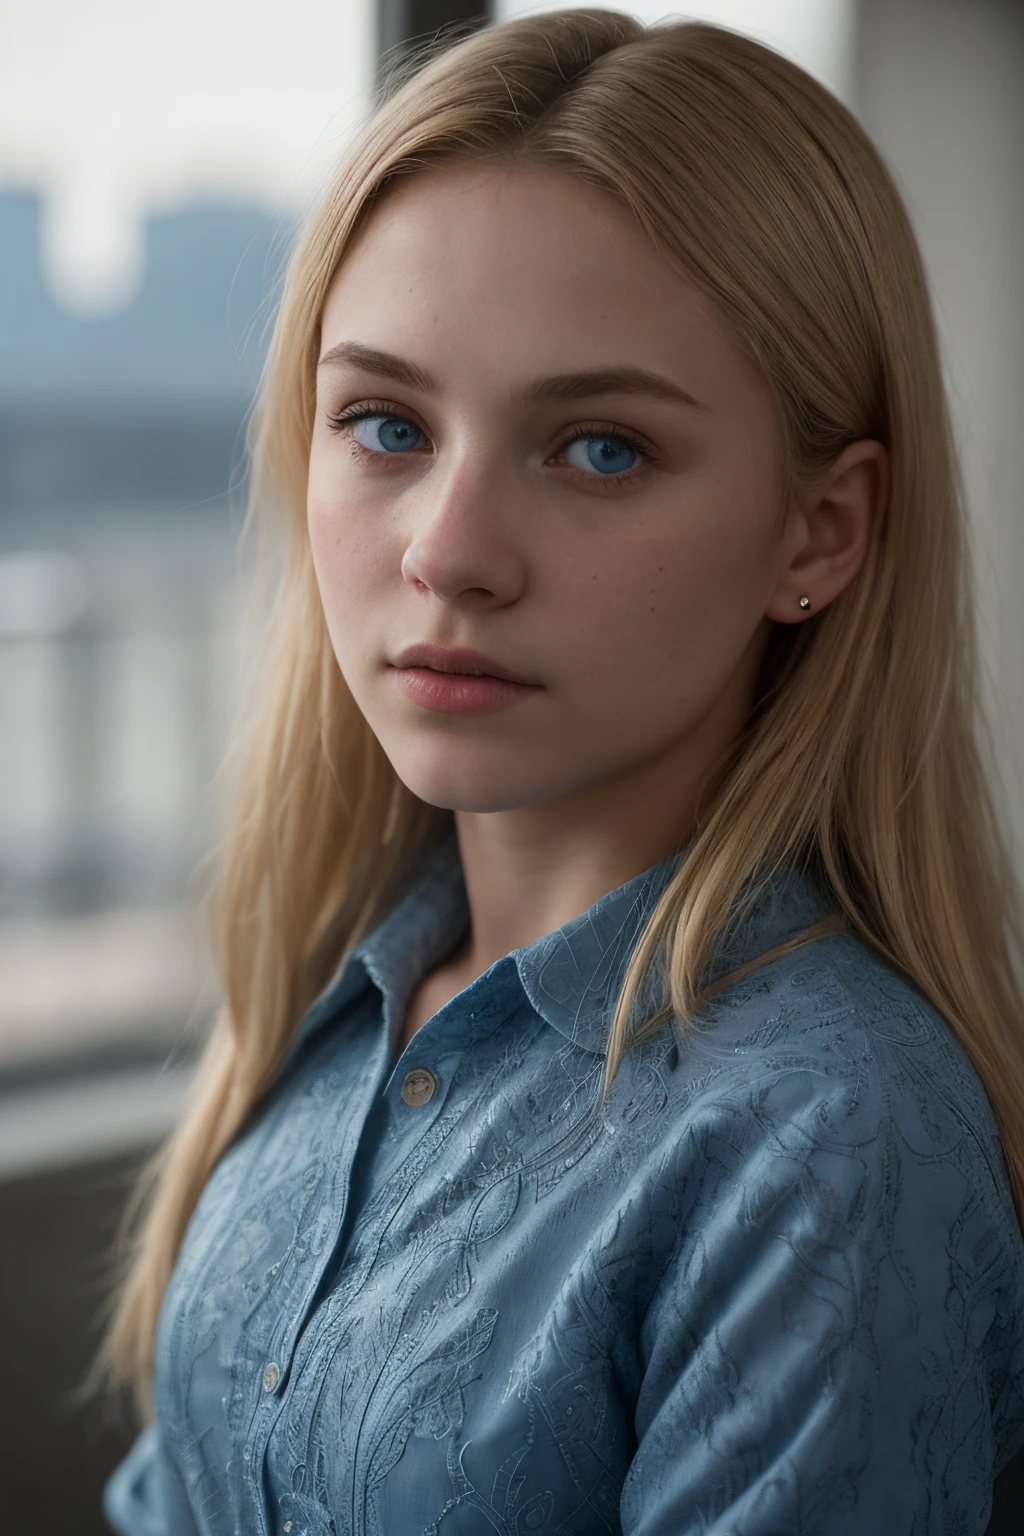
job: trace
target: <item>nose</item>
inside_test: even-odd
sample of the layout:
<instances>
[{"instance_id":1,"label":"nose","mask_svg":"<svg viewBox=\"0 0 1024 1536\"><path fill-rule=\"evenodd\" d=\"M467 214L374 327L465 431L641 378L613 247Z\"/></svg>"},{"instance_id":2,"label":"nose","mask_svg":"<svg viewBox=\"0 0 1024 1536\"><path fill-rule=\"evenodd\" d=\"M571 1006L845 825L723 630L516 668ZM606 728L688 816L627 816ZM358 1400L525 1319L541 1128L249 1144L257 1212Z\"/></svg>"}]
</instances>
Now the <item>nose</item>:
<instances>
[{"instance_id":1,"label":"nose","mask_svg":"<svg viewBox=\"0 0 1024 1536\"><path fill-rule=\"evenodd\" d=\"M515 539L510 512L514 490L497 465L468 450L445 468L438 467L409 497L411 525L401 564L403 580L423 592L429 592L446 603L467 603L482 607L502 607L515 602L524 589L526 577L524 551Z\"/></svg>"}]
</instances>

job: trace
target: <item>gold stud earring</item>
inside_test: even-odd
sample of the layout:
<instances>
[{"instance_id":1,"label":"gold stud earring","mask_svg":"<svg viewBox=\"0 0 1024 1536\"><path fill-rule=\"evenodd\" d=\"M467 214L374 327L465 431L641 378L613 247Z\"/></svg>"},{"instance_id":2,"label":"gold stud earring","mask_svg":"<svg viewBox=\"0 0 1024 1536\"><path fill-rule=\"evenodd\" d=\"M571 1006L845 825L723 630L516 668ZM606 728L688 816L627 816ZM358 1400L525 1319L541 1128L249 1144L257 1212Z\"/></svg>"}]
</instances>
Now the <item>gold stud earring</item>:
<instances>
[{"instance_id":1,"label":"gold stud earring","mask_svg":"<svg viewBox=\"0 0 1024 1536\"><path fill-rule=\"evenodd\" d=\"M809 609L811 605L811 599L805 595L799 598L799 604L800 608L805 610Z\"/></svg>"}]
</instances>

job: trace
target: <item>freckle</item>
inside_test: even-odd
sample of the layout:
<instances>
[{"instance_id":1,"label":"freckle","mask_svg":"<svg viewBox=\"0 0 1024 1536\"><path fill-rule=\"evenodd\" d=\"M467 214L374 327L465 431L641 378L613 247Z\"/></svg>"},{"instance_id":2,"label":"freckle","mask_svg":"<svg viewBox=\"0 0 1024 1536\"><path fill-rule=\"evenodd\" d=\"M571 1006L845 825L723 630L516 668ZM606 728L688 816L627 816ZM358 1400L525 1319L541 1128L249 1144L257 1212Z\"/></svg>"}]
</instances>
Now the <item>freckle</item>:
<instances>
[{"instance_id":1,"label":"freckle","mask_svg":"<svg viewBox=\"0 0 1024 1536\"><path fill-rule=\"evenodd\" d=\"M657 611L653 605L650 609L650 613L653 614Z\"/></svg>"},{"instance_id":2,"label":"freckle","mask_svg":"<svg viewBox=\"0 0 1024 1536\"><path fill-rule=\"evenodd\" d=\"M661 573L664 571L664 567L658 567L658 572Z\"/></svg>"}]
</instances>

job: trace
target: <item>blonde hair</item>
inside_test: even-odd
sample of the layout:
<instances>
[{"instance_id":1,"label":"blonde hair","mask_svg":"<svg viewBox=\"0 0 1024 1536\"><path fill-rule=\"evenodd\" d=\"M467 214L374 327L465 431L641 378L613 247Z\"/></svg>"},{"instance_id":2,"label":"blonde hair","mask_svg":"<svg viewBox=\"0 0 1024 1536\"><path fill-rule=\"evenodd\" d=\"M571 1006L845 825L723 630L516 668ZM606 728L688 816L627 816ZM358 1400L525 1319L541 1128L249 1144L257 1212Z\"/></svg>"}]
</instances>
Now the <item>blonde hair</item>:
<instances>
[{"instance_id":1,"label":"blonde hair","mask_svg":"<svg viewBox=\"0 0 1024 1536\"><path fill-rule=\"evenodd\" d=\"M626 204L653 242L713 300L723 323L760 368L776 402L789 485L810 483L854 440L877 438L891 453L891 495L860 574L830 606L803 624L775 626L753 715L704 798L688 853L639 940L612 1020L606 1085L638 1032L632 1023L641 986L660 956L667 982L664 1012L692 1019L723 931L746 897L784 863L812 864L829 883L844 922L909 976L949 1023L975 1064L995 1111L1019 1209L1024 1201L1024 1052L1021 1045L1020 902L984 770L965 534L931 310L918 251L901 201L879 156L850 113L800 68L749 39L703 23L666 23L649 29L613 11L581 10L544 14L485 30L433 58L389 95L348 155L293 257L257 405L253 443L253 500L284 518L284 571L262 672L263 691L222 853L214 932L225 1001L187 1114L165 1150L106 1350L114 1374L146 1388L157 1312L187 1222L210 1171L276 1076L300 1018L345 953L382 916L449 814L422 803L400 782L345 686L329 643L305 532L305 488L321 310L330 283L368 211L393 178L466 159L555 166ZM828 923L787 944L812 941Z\"/></svg>"}]
</instances>

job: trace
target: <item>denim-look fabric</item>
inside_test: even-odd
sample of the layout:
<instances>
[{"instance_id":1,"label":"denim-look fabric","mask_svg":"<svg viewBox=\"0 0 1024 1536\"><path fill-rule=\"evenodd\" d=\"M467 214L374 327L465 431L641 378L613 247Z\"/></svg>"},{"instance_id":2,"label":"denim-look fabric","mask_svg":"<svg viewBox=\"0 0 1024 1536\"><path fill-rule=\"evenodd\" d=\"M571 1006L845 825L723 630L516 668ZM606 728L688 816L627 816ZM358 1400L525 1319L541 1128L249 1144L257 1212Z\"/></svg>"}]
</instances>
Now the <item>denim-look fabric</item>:
<instances>
[{"instance_id":1,"label":"denim-look fabric","mask_svg":"<svg viewBox=\"0 0 1024 1536\"><path fill-rule=\"evenodd\" d=\"M189 1229L162 1311L157 1342L156 1419L107 1486L106 1514L125 1536L524 1536L529 1533L650 1536L958 1536L985 1531L993 1475L1024 1440L1024 1256L992 1113L969 1060L922 994L853 936L837 934L773 962L717 994L686 1033L666 1027L627 1057L603 1110L595 1107L611 1002L643 919L676 867L678 855L610 893L578 919L499 960L420 1029L395 1065L391 1048L413 988L462 938L469 918L457 849L449 837L388 919L365 941L307 1016L276 1087L211 1177ZM825 915L832 907L806 873L779 875L719 958L721 972ZM411 1067L428 1067L438 1086L426 1104L404 1103L400 1089Z\"/></svg>"}]
</instances>

